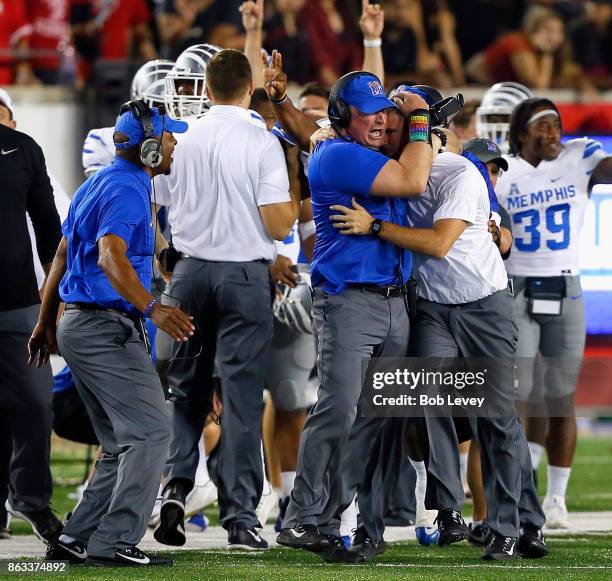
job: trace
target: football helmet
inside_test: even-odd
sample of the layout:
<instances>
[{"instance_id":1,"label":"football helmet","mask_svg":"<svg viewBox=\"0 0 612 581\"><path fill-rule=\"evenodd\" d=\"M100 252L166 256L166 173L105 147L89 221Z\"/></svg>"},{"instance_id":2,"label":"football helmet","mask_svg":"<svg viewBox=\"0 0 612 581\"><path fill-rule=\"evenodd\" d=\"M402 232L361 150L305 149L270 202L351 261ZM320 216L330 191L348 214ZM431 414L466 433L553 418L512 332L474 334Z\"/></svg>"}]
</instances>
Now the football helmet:
<instances>
[{"instance_id":1,"label":"football helmet","mask_svg":"<svg viewBox=\"0 0 612 581\"><path fill-rule=\"evenodd\" d=\"M504 153L508 151L508 145L507 141L509 128L510 117L515 107L525 100L534 96L530 89L519 83L513 82L502 82L494 85L485 92L480 105L476 110L477 128L478 137L489 139L497 143Z\"/></svg>"},{"instance_id":2,"label":"football helmet","mask_svg":"<svg viewBox=\"0 0 612 581\"><path fill-rule=\"evenodd\" d=\"M278 285L281 295L277 296L273 308L274 315L278 321L290 327L300 333L313 335L311 308L312 306L311 283L310 274L299 264L296 287L292 288L286 285L280 284Z\"/></svg>"},{"instance_id":3,"label":"football helmet","mask_svg":"<svg viewBox=\"0 0 612 581\"><path fill-rule=\"evenodd\" d=\"M186 49L179 55L174 66L166 77L165 102L168 114L174 118L197 117L203 115L211 106L205 90L206 68L210 61L222 48L208 44L197 44Z\"/></svg>"},{"instance_id":4,"label":"football helmet","mask_svg":"<svg viewBox=\"0 0 612 581\"><path fill-rule=\"evenodd\" d=\"M173 69L174 62L167 60L157 59L146 63L138 69L132 81L130 95L130 100L144 100L150 108L162 104L164 104L165 82L166 75Z\"/></svg>"}]
</instances>

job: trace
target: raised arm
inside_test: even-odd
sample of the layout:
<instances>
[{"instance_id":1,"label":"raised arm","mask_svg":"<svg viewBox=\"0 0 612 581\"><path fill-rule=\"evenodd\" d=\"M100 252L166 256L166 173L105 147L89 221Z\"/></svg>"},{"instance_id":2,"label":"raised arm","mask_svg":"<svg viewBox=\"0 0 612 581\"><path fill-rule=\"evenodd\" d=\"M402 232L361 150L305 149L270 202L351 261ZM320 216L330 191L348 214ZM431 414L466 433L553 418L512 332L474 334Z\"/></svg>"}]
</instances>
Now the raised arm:
<instances>
[{"instance_id":1,"label":"raised arm","mask_svg":"<svg viewBox=\"0 0 612 581\"><path fill-rule=\"evenodd\" d=\"M382 50L382 34L384 26L384 12L379 4L370 4L368 0L362 0L362 11L359 23L364 39L364 60L362 69L376 75L384 87L385 77L384 64Z\"/></svg>"},{"instance_id":2,"label":"raised arm","mask_svg":"<svg viewBox=\"0 0 612 581\"><path fill-rule=\"evenodd\" d=\"M302 151L308 151L310 137L318 128L317 123L307 116L295 107L287 95L287 76L282 69L282 54L275 49L272 54L272 65L270 66L263 56L264 69L263 73L265 81L264 87L273 105L276 117L282 128L296 140L297 144Z\"/></svg>"},{"instance_id":3,"label":"raised arm","mask_svg":"<svg viewBox=\"0 0 612 581\"><path fill-rule=\"evenodd\" d=\"M248 59L251 67L253 77L254 87L259 88L264 87L264 78L261 65L262 43L262 33L264 13L264 0L249 0L242 3L239 9L242 16L242 23L246 33L244 52Z\"/></svg>"}]
</instances>

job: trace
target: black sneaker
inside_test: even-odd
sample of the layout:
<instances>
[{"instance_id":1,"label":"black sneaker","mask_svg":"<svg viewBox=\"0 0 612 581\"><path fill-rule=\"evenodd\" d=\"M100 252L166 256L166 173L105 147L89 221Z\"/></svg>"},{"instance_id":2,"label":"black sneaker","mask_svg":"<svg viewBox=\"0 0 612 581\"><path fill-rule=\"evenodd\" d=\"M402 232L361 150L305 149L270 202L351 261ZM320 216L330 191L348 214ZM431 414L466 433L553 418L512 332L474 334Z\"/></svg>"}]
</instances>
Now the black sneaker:
<instances>
[{"instance_id":1,"label":"black sneaker","mask_svg":"<svg viewBox=\"0 0 612 581\"><path fill-rule=\"evenodd\" d=\"M169 558L150 555L145 553L136 546L115 550L115 556L111 558L105 557L89 556L86 561L87 565L103 567L132 567L155 566L169 566L173 565L173 560Z\"/></svg>"},{"instance_id":2,"label":"black sneaker","mask_svg":"<svg viewBox=\"0 0 612 581\"><path fill-rule=\"evenodd\" d=\"M56 543L50 544L47 548L46 554L44 558L45 561L56 561L54 560L68 561L72 564L83 564L87 558L86 546L82 543L76 540L68 542L58 540Z\"/></svg>"},{"instance_id":3,"label":"black sneaker","mask_svg":"<svg viewBox=\"0 0 612 581\"><path fill-rule=\"evenodd\" d=\"M446 509L439 511L434 523L437 523L440 534L438 541L438 546L444 546L463 541L468 538L468 528L460 512L452 509Z\"/></svg>"},{"instance_id":4,"label":"black sneaker","mask_svg":"<svg viewBox=\"0 0 612 581\"><path fill-rule=\"evenodd\" d=\"M185 544L186 538L184 523L185 515L185 503L187 494L186 487L179 481L173 480L164 488L162 504L160 511L159 523L154 532L154 538L160 543L173 546L181 546Z\"/></svg>"},{"instance_id":5,"label":"black sneaker","mask_svg":"<svg viewBox=\"0 0 612 581\"><path fill-rule=\"evenodd\" d=\"M280 533L282 530L282 522L286 514L286 511L289 503L290 497L287 497L283 499L279 499L279 513L275 525L275 532Z\"/></svg>"},{"instance_id":6,"label":"black sneaker","mask_svg":"<svg viewBox=\"0 0 612 581\"><path fill-rule=\"evenodd\" d=\"M228 550L262 551L268 549L268 543L259 534L255 528L247 528L244 524L238 523L230 525L228 532Z\"/></svg>"},{"instance_id":7,"label":"black sneaker","mask_svg":"<svg viewBox=\"0 0 612 581\"><path fill-rule=\"evenodd\" d=\"M278 544L297 549L302 549L314 552L319 553L327 549L330 543L328 536L321 533L315 525L303 525L299 523L294 527L282 529L276 540Z\"/></svg>"},{"instance_id":8,"label":"black sneaker","mask_svg":"<svg viewBox=\"0 0 612 581\"><path fill-rule=\"evenodd\" d=\"M533 524L526 524L521 526L517 550L523 558L541 558L545 556L549 553L549 549L545 542L543 531Z\"/></svg>"},{"instance_id":9,"label":"black sneaker","mask_svg":"<svg viewBox=\"0 0 612 581\"><path fill-rule=\"evenodd\" d=\"M386 549L386 544L383 540L376 545L368 535L364 527L359 527L356 532L352 546L348 551L349 554L347 562L358 563L371 560L377 555L383 553Z\"/></svg>"},{"instance_id":10,"label":"black sneaker","mask_svg":"<svg viewBox=\"0 0 612 581\"><path fill-rule=\"evenodd\" d=\"M470 523L468 526L468 541L472 544L476 546L485 546L487 542L489 531L488 527L482 523L474 525L474 523Z\"/></svg>"},{"instance_id":11,"label":"black sneaker","mask_svg":"<svg viewBox=\"0 0 612 581\"><path fill-rule=\"evenodd\" d=\"M516 549L517 545L517 539L514 537L506 537L492 532L489 541L485 549L485 552L482 558L484 560L505 560L512 559L517 557L517 553Z\"/></svg>"},{"instance_id":12,"label":"black sneaker","mask_svg":"<svg viewBox=\"0 0 612 581\"><path fill-rule=\"evenodd\" d=\"M24 512L13 509L7 500L6 507L9 513L14 517L22 519L26 521L30 524L35 535L41 540L48 545L56 542L61 534L63 529L63 525L49 507L36 511L30 511Z\"/></svg>"},{"instance_id":13,"label":"black sneaker","mask_svg":"<svg viewBox=\"0 0 612 581\"><path fill-rule=\"evenodd\" d=\"M326 547L322 550L318 552L326 562L335 563L353 563L353 557L349 555L349 549L347 549L341 537L333 535L324 535L327 543Z\"/></svg>"}]
</instances>

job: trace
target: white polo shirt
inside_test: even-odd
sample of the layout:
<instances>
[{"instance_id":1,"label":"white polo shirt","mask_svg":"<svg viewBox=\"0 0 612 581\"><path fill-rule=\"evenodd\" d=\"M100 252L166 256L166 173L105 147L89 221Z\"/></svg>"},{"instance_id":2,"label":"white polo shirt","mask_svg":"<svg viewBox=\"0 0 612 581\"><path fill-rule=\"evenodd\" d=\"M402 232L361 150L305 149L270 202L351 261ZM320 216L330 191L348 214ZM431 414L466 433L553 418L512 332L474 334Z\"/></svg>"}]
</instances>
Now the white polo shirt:
<instances>
[{"instance_id":1,"label":"white polo shirt","mask_svg":"<svg viewBox=\"0 0 612 581\"><path fill-rule=\"evenodd\" d=\"M170 175L154 177L155 191L152 195L157 203L169 207L168 221L171 225L172 241L177 250L189 256L205 260L236 262L259 260L273 261L277 255L274 240L266 233L258 208L265 205L290 201L289 182L284 154L278 139L253 118L250 111L236 106L216 105L203 117L188 120L189 128L186 133L176 135L177 143Z\"/></svg>"},{"instance_id":2,"label":"white polo shirt","mask_svg":"<svg viewBox=\"0 0 612 581\"><path fill-rule=\"evenodd\" d=\"M464 220L469 224L444 258L439 259L415 252L413 259L413 273L418 282L418 293L421 298L444 304L461 304L479 300L507 287L508 280L500 253L488 230L490 206L486 183L477 168L463 156L448 152L439 155L432 166L427 189L424 193L409 201L409 217L411 226L418 228L432 228L435 221L452 218Z\"/></svg>"}]
</instances>

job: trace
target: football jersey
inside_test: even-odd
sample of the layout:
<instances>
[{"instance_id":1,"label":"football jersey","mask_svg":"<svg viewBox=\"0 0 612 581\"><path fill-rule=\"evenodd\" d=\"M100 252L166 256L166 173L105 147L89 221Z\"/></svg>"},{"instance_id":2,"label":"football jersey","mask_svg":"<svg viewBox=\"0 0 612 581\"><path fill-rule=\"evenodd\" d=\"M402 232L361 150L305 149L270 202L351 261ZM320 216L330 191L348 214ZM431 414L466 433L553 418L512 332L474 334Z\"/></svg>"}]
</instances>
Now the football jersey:
<instances>
[{"instance_id":1,"label":"football jersey","mask_svg":"<svg viewBox=\"0 0 612 581\"><path fill-rule=\"evenodd\" d=\"M519 156L504 156L510 168L497 180L496 191L500 203L504 206L512 218L513 242L512 252L506 263L508 273L519 276L558 276L564 274L579 275L578 259L580 234L588 199L587 187L593 168L607 155L599 142L586 138L578 138L564 143L557 158L551 161L542 160L536 168Z\"/></svg>"},{"instance_id":2,"label":"football jersey","mask_svg":"<svg viewBox=\"0 0 612 581\"><path fill-rule=\"evenodd\" d=\"M115 148L113 140L114 127L106 127L89 130L85 140L82 151L82 162L86 177L111 164L115 156Z\"/></svg>"}]
</instances>

